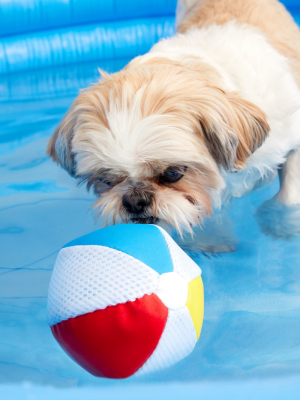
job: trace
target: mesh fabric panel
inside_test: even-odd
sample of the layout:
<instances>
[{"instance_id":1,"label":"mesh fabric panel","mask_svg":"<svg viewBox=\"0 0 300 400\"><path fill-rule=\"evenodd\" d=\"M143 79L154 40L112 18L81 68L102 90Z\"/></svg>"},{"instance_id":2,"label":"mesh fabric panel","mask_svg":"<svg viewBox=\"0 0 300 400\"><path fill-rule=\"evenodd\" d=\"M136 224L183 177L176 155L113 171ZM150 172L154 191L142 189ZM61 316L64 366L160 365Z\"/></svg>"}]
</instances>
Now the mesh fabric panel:
<instances>
[{"instance_id":1,"label":"mesh fabric panel","mask_svg":"<svg viewBox=\"0 0 300 400\"><path fill-rule=\"evenodd\" d=\"M169 313L165 329L155 350L143 366L136 372L135 376L137 376L163 369L168 367L174 364L190 354L194 348L197 341L197 336L189 311L187 307L183 307L177 310L169 310Z\"/></svg>"},{"instance_id":2,"label":"mesh fabric panel","mask_svg":"<svg viewBox=\"0 0 300 400\"><path fill-rule=\"evenodd\" d=\"M147 294L152 294L155 290L158 283L159 274L155 271L140 261L126 254L111 248L100 246L91 245L89 246L75 246L61 249L57 258L50 283L48 299L48 322L50 326L72 317L105 308L109 305L115 305L119 303L124 303L128 301L133 301Z\"/></svg>"},{"instance_id":3,"label":"mesh fabric panel","mask_svg":"<svg viewBox=\"0 0 300 400\"><path fill-rule=\"evenodd\" d=\"M174 267L174 272L178 273L182 276L189 282L194 279L201 275L201 270L197 264L180 248L165 230L157 226L160 230L164 237L168 246L170 252Z\"/></svg>"}]
</instances>

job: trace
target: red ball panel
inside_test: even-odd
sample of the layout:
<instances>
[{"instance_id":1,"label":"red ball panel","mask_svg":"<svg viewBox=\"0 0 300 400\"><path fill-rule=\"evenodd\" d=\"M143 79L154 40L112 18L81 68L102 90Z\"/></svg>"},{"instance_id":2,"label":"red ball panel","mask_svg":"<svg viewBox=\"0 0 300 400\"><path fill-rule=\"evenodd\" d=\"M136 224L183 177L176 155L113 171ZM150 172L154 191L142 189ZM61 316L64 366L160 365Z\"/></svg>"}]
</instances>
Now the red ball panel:
<instances>
[{"instance_id":1,"label":"red ball panel","mask_svg":"<svg viewBox=\"0 0 300 400\"><path fill-rule=\"evenodd\" d=\"M93 375L100 377L115 378L126 378L135 373L146 361L154 351L165 327L168 315L168 309L154 293L131 302L120 304L65 320L51 327L52 333L58 342L71 358Z\"/></svg>"}]
</instances>

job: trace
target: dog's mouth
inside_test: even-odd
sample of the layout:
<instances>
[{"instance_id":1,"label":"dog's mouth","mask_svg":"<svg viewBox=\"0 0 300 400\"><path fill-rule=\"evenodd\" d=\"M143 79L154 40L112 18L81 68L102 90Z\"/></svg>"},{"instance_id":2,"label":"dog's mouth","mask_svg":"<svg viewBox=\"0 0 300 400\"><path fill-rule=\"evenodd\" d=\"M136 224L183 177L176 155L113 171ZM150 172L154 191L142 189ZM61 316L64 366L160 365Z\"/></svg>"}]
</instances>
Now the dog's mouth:
<instances>
[{"instance_id":1,"label":"dog's mouth","mask_svg":"<svg viewBox=\"0 0 300 400\"><path fill-rule=\"evenodd\" d=\"M135 224L154 224L158 223L159 219L159 218L151 216L152 217L139 217L131 218L131 221Z\"/></svg>"}]
</instances>

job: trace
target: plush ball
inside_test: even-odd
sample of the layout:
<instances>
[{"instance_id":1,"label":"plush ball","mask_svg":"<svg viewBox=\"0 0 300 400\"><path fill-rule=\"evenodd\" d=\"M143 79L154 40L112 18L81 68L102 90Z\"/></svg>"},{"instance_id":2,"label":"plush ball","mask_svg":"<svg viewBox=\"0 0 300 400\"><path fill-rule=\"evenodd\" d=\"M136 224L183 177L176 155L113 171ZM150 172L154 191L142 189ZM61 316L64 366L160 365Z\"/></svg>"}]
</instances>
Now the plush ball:
<instances>
[{"instance_id":1,"label":"plush ball","mask_svg":"<svg viewBox=\"0 0 300 400\"><path fill-rule=\"evenodd\" d=\"M204 302L203 287L200 268L184 252L162 228L154 225L142 225L131 224L114 226L98 230L70 242L59 251L50 283L48 302L48 321L55 338L70 357L93 375L111 378L121 378L151 372L170 366L190 354L199 338L203 320Z\"/></svg>"}]
</instances>

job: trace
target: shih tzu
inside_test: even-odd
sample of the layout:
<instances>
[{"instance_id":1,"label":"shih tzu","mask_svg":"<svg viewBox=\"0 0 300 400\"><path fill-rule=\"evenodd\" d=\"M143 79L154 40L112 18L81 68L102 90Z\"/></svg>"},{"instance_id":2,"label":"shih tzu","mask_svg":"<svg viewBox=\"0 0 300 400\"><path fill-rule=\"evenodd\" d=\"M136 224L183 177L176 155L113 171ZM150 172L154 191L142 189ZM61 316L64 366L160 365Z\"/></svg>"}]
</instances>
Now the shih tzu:
<instances>
[{"instance_id":1,"label":"shih tzu","mask_svg":"<svg viewBox=\"0 0 300 400\"><path fill-rule=\"evenodd\" d=\"M300 204L300 44L300 31L282 4L275 0L181 0L178 5L177 34L156 44L149 53L134 59L121 71L110 75L103 72L100 82L82 92L77 98L56 130L48 145L48 154L74 177L93 188L98 198L95 204L105 224L134 222L141 223L160 223L175 228L180 234L192 230L226 200L249 192L258 186L270 181L280 168L281 187L275 201L288 206Z\"/></svg>"}]
</instances>

